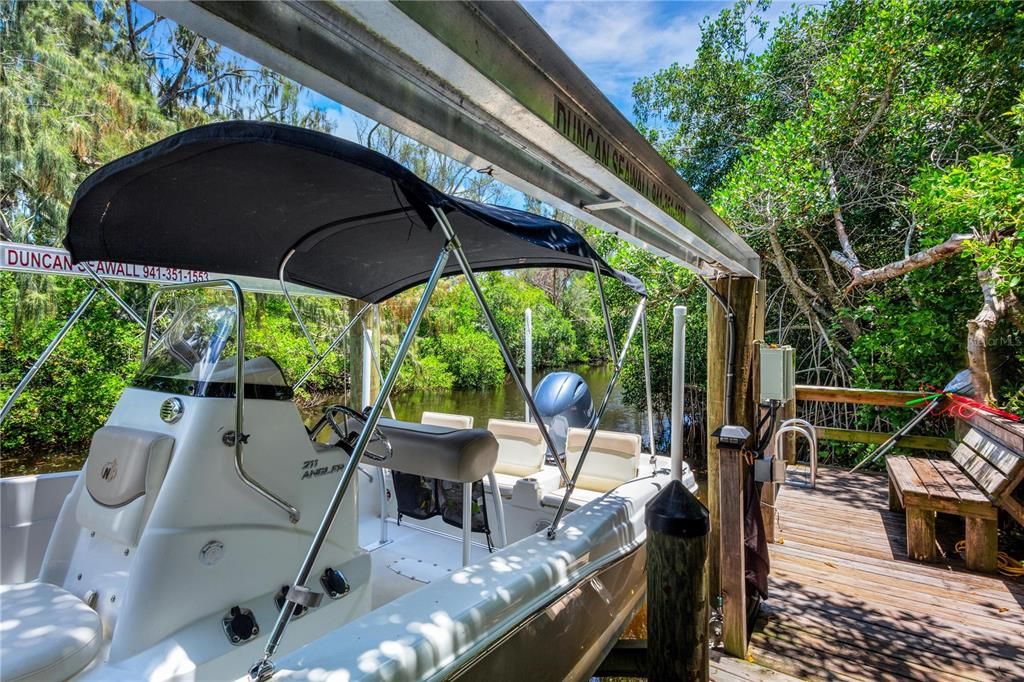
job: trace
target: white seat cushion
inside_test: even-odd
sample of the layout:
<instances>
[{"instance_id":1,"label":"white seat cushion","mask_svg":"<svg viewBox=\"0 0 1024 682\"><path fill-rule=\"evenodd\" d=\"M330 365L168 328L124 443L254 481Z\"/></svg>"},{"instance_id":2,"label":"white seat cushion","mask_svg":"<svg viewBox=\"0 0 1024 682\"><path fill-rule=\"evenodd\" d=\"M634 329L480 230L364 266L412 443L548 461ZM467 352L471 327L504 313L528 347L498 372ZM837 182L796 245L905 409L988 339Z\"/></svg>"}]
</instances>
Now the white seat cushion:
<instances>
[{"instance_id":1,"label":"white seat cushion","mask_svg":"<svg viewBox=\"0 0 1024 682\"><path fill-rule=\"evenodd\" d=\"M539 471L543 468L546 451L546 446L537 424L500 419L489 419L488 430L493 433L498 442L498 458L494 470L497 473L518 477L528 476Z\"/></svg>"},{"instance_id":2,"label":"white seat cushion","mask_svg":"<svg viewBox=\"0 0 1024 682\"><path fill-rule=\"evenodd\" d=\"M421 415L421 424L463 429L469 429L473 427L474 419L472 416L425 411Z\"/></svg>"},{"instance_id":3,"label":"white seat cushion","mask_svg":"<svg viewBox=\"0 0 1024 682\"><path fill-rule=\"evenodd\" d=\"M569 499L566 509L568 511L573 511L586 504L603 496L605 493L583 489L577 487L573 492ZM552 492L545 494L542 499L542 505L546 507L557 508L561 503L567 488L561 488Z\"/></svg>"},{"instance_id":4,"label":"white seat cushion","mask_svg":"<svg viewBox=\"0 0 1024 682\"><path fill-rule=\"evenodd\" d=\"M22 682L38 680L48 682L68 679L83 670L96 656L102 641L102 628L99 615L76 596L61 588L48 583L35 582L16 585L0 585L0 678L6 682Z\"/></svg>"},{"instance_id":5,"label":"white seat cushion","mask_svg":"<svg viewBox=\"0 0 1024 682\"><path fill-rule=\"evenodd\" d=\"M577 490L581 489L603 493L611 490L623 483L636 478L640 459L641 440L639 434L632 434L598 430L595 435L577 482ZM566 454L566 467L568 472L572 474L579 461L582 450L589 435L589 429L570 428L567 435Z\"/></svg>"}]
</instances>

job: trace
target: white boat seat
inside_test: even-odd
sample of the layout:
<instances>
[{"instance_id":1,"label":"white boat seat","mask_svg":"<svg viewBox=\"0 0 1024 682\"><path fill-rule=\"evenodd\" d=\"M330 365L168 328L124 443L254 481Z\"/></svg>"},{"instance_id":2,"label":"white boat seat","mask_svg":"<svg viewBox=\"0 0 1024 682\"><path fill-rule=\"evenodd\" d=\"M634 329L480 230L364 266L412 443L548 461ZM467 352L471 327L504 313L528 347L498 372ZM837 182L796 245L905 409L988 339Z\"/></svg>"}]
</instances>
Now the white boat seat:
<instances>
[{"instance_id":1,"label":"white boat seat","mask_svg":"<svg viewBox=\"0 0 1024 682\"><path fill-rule=\"evenodd\" d=\"M640 461L641 443L640 435L598 430L595 434L592 444L577 481L576 488L601 493L607 492L624 483L636 478ZM589 434L589 429L579 428L570 428L567 433L566 448L566 468L571 476L580 460L580 456Z\"/></svg>"},{"instance_id":2,"label":"white boat seat","mask_svg":"<svg viewBox=\"0 0 1024 682\"><path fill-rule=\"evenodd\" d=\"M547 449L540 430L535 423L498 419L489 419L487 428L497 440L498 446L497 462L494 469L495 473L520 478L539 472L543 469Z\"/></svg>"},{"instance_id":3,"label":"white boat seat","mask_svg":"<svg viewBox=\"0 0 1024 682\"><path fill-rule=\"evenodd\" d=\"M458 429L385 419L380 419L379 428L392 444L392 456L380 462L368 459L363 462L405 473L450 481L468 483L481 480L493 470L497 457L498 445L493 435L485 429ZM370 443L375 453L380 451L378 443Z\"/></svg>"},{"instance_id":4,"label":"white boat seat","mask_svg":"<svg viewBox=\"0 0 1024 682\"><path fill-rule=\"evenodd\" d=\"M80 672L94 659L102 644L102 628L99 615L74 594L49 583L33 582L16 585L0 585L0 678L6 682L52 682L68 679Z\"/></svg>"},{"instance_id":5,"label":"white boat seat","mask_svg":"<svg viewBox=\"0 0 1024 682\"><path fill-rule=\"evenodd\" d=\"M460 429L469 429L473 427L474 419L472 416L435 412L424 411L421 416L421 424L430 425Z\"/></svg>"},{"instance_id":6,"label":"white boat seat","mask_svg":"<svg viewBox=\"0 0 1024 682\"><path fill-rule=\"evenodd\" d=\"M84 469L85 493L80 496L76 512L76 519L80 525L122 545L135 546L167 472L175 438L162 433L118 426L105 426L94 432Z\"/></svg>"},{"instance_id":7,"label":"white boat seat","mask_svg":"<svg viewBox=\"0 0 1024 682\"><path fill-rule=\"evenodd\" d=\"M569 499L566 510L572 511L590 502L603 496L605 493L584 489L577 487L573 492ZM559 489L543 495L541 503L543 507L557 508L561 503L567 488L559 488Z\"/></svg>"}]
</instances>

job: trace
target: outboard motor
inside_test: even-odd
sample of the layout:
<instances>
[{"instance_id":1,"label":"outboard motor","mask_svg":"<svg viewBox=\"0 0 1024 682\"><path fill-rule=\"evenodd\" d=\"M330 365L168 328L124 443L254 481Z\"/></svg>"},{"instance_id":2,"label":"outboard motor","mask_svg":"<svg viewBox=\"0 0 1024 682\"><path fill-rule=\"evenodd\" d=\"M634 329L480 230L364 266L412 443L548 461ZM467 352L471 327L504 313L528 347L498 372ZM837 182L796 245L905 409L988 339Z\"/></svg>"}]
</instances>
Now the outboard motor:
<instances>
[{"instance_id":1,"label":"outboard motor","mask_svg":"<svg viewBox=\"0 0 1024 682\"><path fill-rule=\"evenodd\" d=\"M588 385L581 376L572 372L562 371L548 374L536 386L533 393L534 401L548 429L554 443L560 451L564 453L568 428L572 427L589 428L596 414Z\"/></svg>"}]
</instances>

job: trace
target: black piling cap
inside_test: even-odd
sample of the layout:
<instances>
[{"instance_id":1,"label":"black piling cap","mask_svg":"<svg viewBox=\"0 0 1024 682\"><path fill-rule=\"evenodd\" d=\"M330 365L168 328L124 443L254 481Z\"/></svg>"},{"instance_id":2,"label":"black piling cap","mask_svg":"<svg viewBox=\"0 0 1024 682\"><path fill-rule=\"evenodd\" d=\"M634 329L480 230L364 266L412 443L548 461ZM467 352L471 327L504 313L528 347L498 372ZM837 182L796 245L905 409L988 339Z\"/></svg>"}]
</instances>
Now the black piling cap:
<instances>
[{"instance_id":1,"label":"black piling cap","mask_svg":"<svg viewBox=\"0 0 1024 682\"><path fill-rule=\"evenodd\" d=\"M679 481L673 480L647 504L645 519L648 530L675 537L685 538L700 537L708 534L710 530L710 521L708 509Z\"/></svg>"}]
</instances>

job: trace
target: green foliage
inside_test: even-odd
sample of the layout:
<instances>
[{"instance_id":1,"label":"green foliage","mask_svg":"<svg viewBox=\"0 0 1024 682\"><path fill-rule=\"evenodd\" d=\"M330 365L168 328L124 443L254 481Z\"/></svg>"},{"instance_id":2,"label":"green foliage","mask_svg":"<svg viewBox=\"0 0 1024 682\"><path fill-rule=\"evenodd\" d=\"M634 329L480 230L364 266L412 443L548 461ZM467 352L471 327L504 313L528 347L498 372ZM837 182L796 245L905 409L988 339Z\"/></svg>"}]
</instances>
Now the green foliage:
<instances>
[{"instance_id":1,"label":"green foliage","mask_svg":"<svg viewBox=\"0 0 1024 682\"><path fill-rule=\"evenodd\" d=\"M429 354L435 355L449 370L455 379L454 385L461 388L486 388L496 386L505 381L505 365L497 345L488 333L481 330L463 328L451 333L442 333L435 337L420 339L421 347L429 348Z\"/></svg>"},{"instance_id":2,"label":"green foliage","mask_svg":"<svg viewBox=\"0 0 1024 682\"><path fill-rule=\"evenodd\" d=\"M704 386L706 378L706 294L692 273L665 259L591 228L585 233L599 252L614 268L630 273L641 274L648 293L647 316L653 399L658 406L668 406L671 394L673 323L673 307L683 304L687 309L686 383L691 386ZM641 332L638 330L622 373L623 400L639 409L646 406ZM619 348L624 338L638 301L635 293L619 283L606 278L606 294Z\"/></svg>"},{"instance_id":3,"label":"green foliage","mask_svg":"<svg viewBox=\"0 0 1024 682\"><path fill-rule=\"evenodd\" d=\"M137 369L141 330L134 322L125 321L116 304L109 297L99 296L34 378L33 388L23 394L8 417L0 437L0 448L4 453L3 476L65 468L67 454L72 454L80 465L82 451L78 444L88 441L94 431L102 425L127 382ZM17 298L15 277L7 273L0 274L0 356L0 385L13 388L60 328L66 318L85 296L90 286L84 281L67 282L52 291L55 317L13 333L15 306L8 304ZM11 453L20 453L20 457L11 462Z\"/></svg>"},{"instance_id":4,"label":"green foliage","mask_svg":"<svg viewBox=\"0 0 1024 682\"><path fill-rule=\"evenodd\" d=\"M922 233L927 240L936 243L943 241L950 233L974 234L976 238L969 241L965 252L975 259L978 269L991 271L996 278L995 290L1002 294L1020 290L1024 277L1024 169L1015 166L1009 154L986 153L970 157L965 164L943 170L928 168L917 175L911 186L914 193L908 204L923 223Z\"/></svg>"},{"instance_id":5,"label":"green foliage","mask_svg":"<svg viewBox=\"0 0 1024 682\"><path fill-rule=\"evenodd\" d=\"M442 392L451 390L455 384L455 377L442 359L434 355L425 355L414 351L401 368L395 390L396 394L412 392Z\"/></svg>"},{"instance_id":6,"label":"green foliage","mask_svg":"<svg viewBox=\"0 0 1024 682\"><path fill-rule=\"evenodd\" d=\"M525 310L531 308L533 364L538 368L561 367L578 362L587 361L591 358L579 350L572 322L549 299L545 292L518 276L499 273L488 273L481 278L482 288L502 335L506 342L518 367L525 363Z\"/></svg>"},{"instance_id":7,"label":"green foliage","mask_svg":"<svg viewBox=\"0 0 1024 682\"><path fill-rule=\"evenodd\" d=\"M967 325L982 305L979 274L993 271L995 290L1013 307L1013 293L1021 289L1024 249L1021 245L1021 158L1024 68L1024 14L1017 3L837 0L823 6L797 5L781 17L773 33L766 37L762 15L766 5L743 0L703 25L696 61L690 66L674 65L640 80L634 89L636 115L644 131L683 175L712 199L713 206L761 253L768 284L768 339L797 347L800 378L818 383L912 389L923 383L942 384L966 363ZM854 273L889 264L945 241L954 233L974 233L964 257L942 262L870 287L847 288ZM1016 332L1004 322L989 343L994 365L1013 392L1024 383ZM762 52L751 49L752 41L767 37Z\"/></svg>"}]
</instances>

